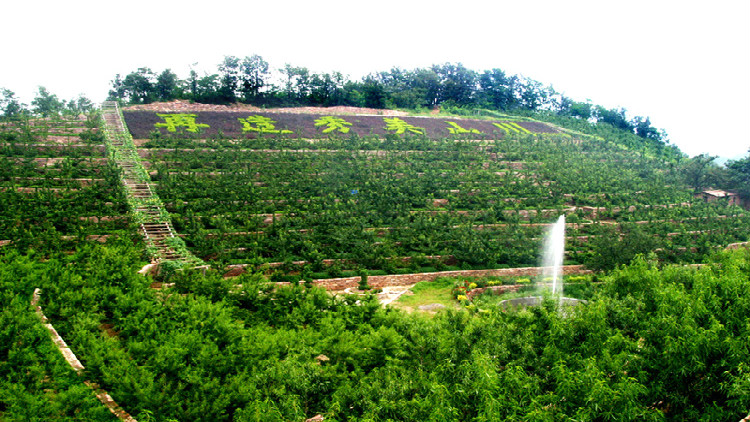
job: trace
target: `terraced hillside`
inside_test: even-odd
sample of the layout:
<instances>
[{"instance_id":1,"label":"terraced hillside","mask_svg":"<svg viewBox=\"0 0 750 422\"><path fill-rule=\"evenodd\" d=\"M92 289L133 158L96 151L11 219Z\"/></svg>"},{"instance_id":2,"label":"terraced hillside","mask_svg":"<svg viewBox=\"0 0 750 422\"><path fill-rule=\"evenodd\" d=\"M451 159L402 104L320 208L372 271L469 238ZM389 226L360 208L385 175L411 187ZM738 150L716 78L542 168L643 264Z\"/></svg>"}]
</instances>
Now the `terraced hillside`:
<instances>
[{"instance_id":1,"label":"terraced hillside","mask_svg":"<svg viewBox=\"0 0 750 422\"><path fill-rule=\"evenodd\" d=\"M403 134L325 133L310 117L298 133L320 131L319 137L303 137L265 120L249 120L264 133L188 132L189 116L152 128L134 141L119 123L117 108L110 104L103 111L106 119L20 121L2 127L0 293L0 420L115 420L192 420L196 421L429 420L738 420L747 414L750 261L747 249L717 253L702 268L662 265L648 257L606 274L580 278L568 292L585 295L589 305L558 313L552 299L529 311L505 312L484 292L516 289L499 279L441 279L436 285L459 292L451 307L430 317L380 305L374 295L332 295L314 286L271 284L261 272L271 273L271 281L534 265L543 229L561 213L568 215L568 264L582 263L599 268L611 267L636 252L654 251L662 261L697 262L708 252L748 237L748 216L739 208L694 199L677 157L627 140L580 135L538 123L495 121L506 129L489 136L472 120L434 118L434 127L464 128L470 132L431 137L405 130ZM191 252L220 270L162 272L163 288L154 290L153 277L138 272L148 260L197 264L171 235L149 231L152 226L183 237ZM340 115L327 120L344 126L358 117ZM254 269L231 279L224 277L227 270ZM130 127L140 124L136 114L124 113ZM226 121L244 127L235 112ZM196 113L194 124L213 125ZM425 121L399 117L416 127ZM386 126L385 116L370 119Z\"/></svg>"},{"instance_id":2,"label":"terraced hillside","mask_svg":"<svg viewBox=\"0 0 750 422\"><path fill-rule=\"evenodd\" d=\"M399 117L401 133L394 129L392 116L329 116L236 112L159 113L140 110L123 112L127 124L133 131L138 151L180 235L195 255L221 266L231 264L253 267L269 266L278 280L314 279L353 275L366 269L371 275L451 269L493 268L535 265L543 228L560 214L568 214L568 264L585 263L600 267L611 266L610 256L655 251L664 261L699 262L708 251L748 237L750 217L739 208L696 200L671 156L630 148L622 143L569 132L541 122L418 117Z\"/></svg>"},{"instance_id":3,"label":"terraced hillside","mask_svg":"<svg viewBox=\"0 0 750 422\"><path fill-rule=\"evenodd\" d=\"M98 112L88 116L22 119L0 123L0 266L18 259L26 263L10 271L0 270L0 288L4 347L0 352L3 384L0 388L0 420L19 420L73 418L83 420L110 420L135 421L95 382L89 381L81 363L40 307L40 285L49 296L61 296L66 293L51 287L65 277L52 270L44 271L24 281L32 267L42 262L54 262L56 257L69 256L69 266L80 266L84 276L66 280L72 283L65 292L80 297L93 268L109 260L105 255L99 264L85 263L79 257L103 245L125 247L132 251L134 260L147 257L131 219L120 179L120 169L110 160ZM36 311L31 314L29 298Z\"/></svg>"},{"instance_id":4,"label":"terraced hillside","mask_svg":"<svg viewBox=\"0 0 750 422\"><path fill-rule=\"evenodd\" d=\"M0 127L0 245L23 251L30 247L42 253L74 249L77 242L84 241L104 241L113 234L128 236L133 233L127 214L126 204L119 182L119 170L107 159L105 143L97 115L89 117L36 119L2 123Z\"/></svg>"}]
</instances>

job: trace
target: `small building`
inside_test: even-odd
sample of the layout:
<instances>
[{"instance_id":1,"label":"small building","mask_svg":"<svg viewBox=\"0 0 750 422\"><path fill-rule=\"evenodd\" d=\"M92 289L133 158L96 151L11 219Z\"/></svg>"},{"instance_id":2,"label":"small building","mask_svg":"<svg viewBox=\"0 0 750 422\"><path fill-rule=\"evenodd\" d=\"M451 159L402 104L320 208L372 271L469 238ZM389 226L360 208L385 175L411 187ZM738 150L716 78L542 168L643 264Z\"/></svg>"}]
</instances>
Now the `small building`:
<instances>
[{"instance_id":1,"label":"small building","mask_svg":"<svg viewBox=\"0 0 750 422\"><path fill-rule=\"evenodd\" d=\"M722 190L705 190L695 196L702 198L707 202L727 201L725 202L729 205L743 206L742 202L739 196L735 193Z\"/></svg>"}]
</instances>

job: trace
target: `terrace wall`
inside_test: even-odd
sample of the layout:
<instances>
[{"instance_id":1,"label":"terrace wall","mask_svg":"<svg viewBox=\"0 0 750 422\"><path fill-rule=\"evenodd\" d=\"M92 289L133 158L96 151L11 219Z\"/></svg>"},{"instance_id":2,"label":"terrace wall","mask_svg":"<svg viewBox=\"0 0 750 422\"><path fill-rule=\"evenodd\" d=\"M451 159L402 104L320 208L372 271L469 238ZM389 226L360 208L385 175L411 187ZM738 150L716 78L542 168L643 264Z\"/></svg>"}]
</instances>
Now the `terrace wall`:
<instances>
[{"instance_id":1,"label":"terrace wall","mask_svg":"<svg viewBox=\"0 0 750 422\"><path fill-rule=\"evenodd\" d=\"M440 277L464 277L469 278L494 277L535 276L539 273L540 267L522 267L520 268L514 268L479 270L467 270L406 274L399 274L379 276L368 276L368 284L374 288L380 288L390 286L398 286L411 285L423 281L433 281ZM313 283L330 291L340 291L349 288L357 287L360 281L360 276L342 278L313 280ZM564 275L575 274L588 274L593 272L586 269L581 265L568 265L563 268Z\"/></svg>"}]
</instances>

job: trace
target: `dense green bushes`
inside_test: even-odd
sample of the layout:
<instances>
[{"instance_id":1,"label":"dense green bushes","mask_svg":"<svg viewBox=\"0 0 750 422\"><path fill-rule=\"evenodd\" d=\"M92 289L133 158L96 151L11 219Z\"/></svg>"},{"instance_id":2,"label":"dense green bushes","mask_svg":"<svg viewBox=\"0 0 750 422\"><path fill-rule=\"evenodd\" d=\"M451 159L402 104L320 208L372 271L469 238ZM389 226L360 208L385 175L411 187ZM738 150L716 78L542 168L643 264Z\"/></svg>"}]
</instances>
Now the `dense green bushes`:
<instances>
[{"instance_id":1,"label":"dense green bushes","mask_svg":"<svg viewBox=\"0 0 750 422\"><path fill-rule=\"evenodd\" d=\"M62 420L111 421L115 420L107 408L100 404L92 392L73 371L50 339L50 335L30 306L31 295L37 284L34 278L44 271L44 266L37 261L35 256L22 256L13 252L0 257L0 339L0 419L7 421L41 421Z\"/></svg>"},{"instance_id":2,"label":"dense green bushes","mask_svg":"<svg viewBox=\"0 0 750 422\"><path fill-rule=\"evenodd\" d=\"M174 274L175 290L156 292L148 288L150 281L134 274L138 265L137 252L127 245L85 246L72 257L59 257L43 263L13 254L5 256L0 267L4 293L18 315L2 314L15 325L27 321L22 333L36 332L37 342L44 343L44 331L32 328L27 300L34 285L43 287L43 308L87 368L86 374L106 387L124 408L137 416L152 412L157 420L300 420L322 413L330 420L739 420L748 410L750 331L746 318L750 309L750 251L717 254L707 268L660 267L653 261L641 258L603 278L604 284L594 292L588 304L561 315L551 302L542 307L516 312L502 312L495 308L445 312L429 318L382 308L371 298L330 297L320 289L297 286L271 290L257 273L226 281L214 272ZM16 391L25 380L12 381L4 391ZM56 355L47 352L43 360L48 366ZM34 401L44 394L39 390L29 390ZM16 405L20 415L33 404ZM0 401L8 409L10 399Z\"/></svg>"}]
</instances>

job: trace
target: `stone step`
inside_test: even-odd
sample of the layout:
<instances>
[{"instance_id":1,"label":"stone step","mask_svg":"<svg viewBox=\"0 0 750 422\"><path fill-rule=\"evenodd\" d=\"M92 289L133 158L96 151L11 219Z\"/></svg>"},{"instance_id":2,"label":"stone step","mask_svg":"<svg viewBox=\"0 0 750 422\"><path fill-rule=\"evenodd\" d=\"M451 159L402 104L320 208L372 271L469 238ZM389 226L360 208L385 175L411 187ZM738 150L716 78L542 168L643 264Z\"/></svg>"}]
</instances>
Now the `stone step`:
<instances>
[{"instance_id":1,"label":"stone step","mask_svg":"<svg viewBox=\"0 0 750 422\"><path fill-rule=\"evenodd\" d=\"M162 241L165 239L174 237L172 233L171 232L167 232L153 233L146 232L145 234L147 238L154 240Z\"/></svg>"},{"instance_id":2,"label":"stone step","mask_svg":"<svg viewBox=\"0 0 750 422\"><path fill-rule=\"evenodd\" d=\"M163 239L169 237L173 237L173 233L170 231L165 231L167 230L163 231L153 232L146 231L145 233L147 237L153 238L157 238Z\"/></svg>"},{"instance_id":3,"label":"stone step","mask_svg":"<svg viewBox=\"0 0 750 422\"><path fill-rule=\"evenodd\" d=\"M163 233L146 233L146 237L153 240L158 241L162 241L166 239L174 237L171 232L165 232Z\"/></svg>"},{"instance_id":4,"label":"stone step","mask_svg":"<svg viewBox=\"0 0 750 422\"><path fill-rule=\"evenodd\" d=\"M164 229L162 230L147 230L146 233L150 236L171 236L172 234L171 230Z\"/></svg>"}]
</instances>

